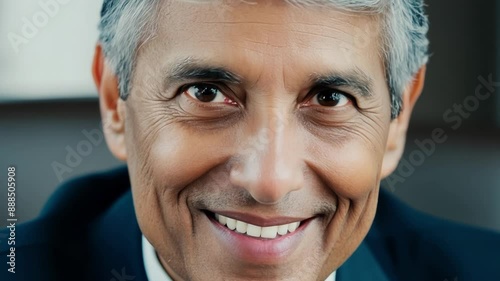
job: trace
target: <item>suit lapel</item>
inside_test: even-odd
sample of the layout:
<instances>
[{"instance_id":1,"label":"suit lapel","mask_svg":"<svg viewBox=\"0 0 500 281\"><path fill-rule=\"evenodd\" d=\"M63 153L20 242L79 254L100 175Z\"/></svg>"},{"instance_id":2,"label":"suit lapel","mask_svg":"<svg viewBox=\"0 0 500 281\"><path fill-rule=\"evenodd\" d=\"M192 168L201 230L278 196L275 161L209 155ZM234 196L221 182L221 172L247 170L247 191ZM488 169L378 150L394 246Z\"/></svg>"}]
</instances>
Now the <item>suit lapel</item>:
<instances>
[{"instance_id":1,"label":"suit lapel","mask_svg":"<svg viewBox=\"0 0 500 281\"><path fill-rule=\"evenodd\" d=\"M94 263L91 267L90 277L86 280L100 280L104 276L106 280L147 280L143 262L141 233L136 218L134 210L131 192L129 190L97 221L93 228L94 230L91 236L91 241L90 245Z\"/></svg>"},{"instance_id":2,"label":"suit lapel","mask_svg":"<svg viewBox=\"0 0 500 281\"><path fill-rule=\"evenodd\" d=\"M383 270L365 241L363 241L356 251L353 254L337 271L337 277L336 281L362 281L366 280L377 281L388 281L390 280L387 276Z\"/></svg>"}]
</instances>

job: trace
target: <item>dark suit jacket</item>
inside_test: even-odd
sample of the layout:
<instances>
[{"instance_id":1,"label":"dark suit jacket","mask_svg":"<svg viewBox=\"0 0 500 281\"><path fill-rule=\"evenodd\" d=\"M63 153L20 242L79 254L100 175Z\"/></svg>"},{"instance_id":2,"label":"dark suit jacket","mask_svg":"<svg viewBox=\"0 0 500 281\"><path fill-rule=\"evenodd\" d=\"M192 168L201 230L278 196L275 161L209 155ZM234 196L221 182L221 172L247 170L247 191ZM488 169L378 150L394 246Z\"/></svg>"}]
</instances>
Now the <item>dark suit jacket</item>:
<instances>
[{"instance_id":1,"label":"dark suit jacket","mask_svg":"<svg viewBox=\"0 0 500 281\"><path fill-rule=\"evenodd\" d=\"M2 230L1 253L1 263L0 280L101 280L112 281L147 280L143 263L140 231L135 216L126 167L108 172L89 176L70 181L58 189L48 202L39 218L16 227L15 274L7 272L9 248L5 240L8 230ZM500 281L500 234L447 222L418 212L403 204L386 191L381 190L377 215L368 236L354 253L337 272L337 281L375 280L432 281Z\"/></svg>"}]
</instances>

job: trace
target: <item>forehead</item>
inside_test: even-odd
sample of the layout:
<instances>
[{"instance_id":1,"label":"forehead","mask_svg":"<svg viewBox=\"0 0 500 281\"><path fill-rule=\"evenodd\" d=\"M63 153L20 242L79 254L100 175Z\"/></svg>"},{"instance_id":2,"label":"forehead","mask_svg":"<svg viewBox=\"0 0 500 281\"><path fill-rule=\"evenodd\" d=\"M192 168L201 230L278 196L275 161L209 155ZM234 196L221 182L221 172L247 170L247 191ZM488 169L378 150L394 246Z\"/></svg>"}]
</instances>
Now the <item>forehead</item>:
<instances>
[{"instance_id":1,"label":"forehead","mask_svg":"<svg viewBox=\"0 0 500 281\"><path fill-rule=\"evenodd\" d=\"M163 64L189 58L210 62L229 67L245 77L257 76L275 79L278 74L293 80L307 72L311 74L335 70L341 71L360 70L375 80L384 78L383 64L380 54L380 42L378 18L367 14L343 12L332 7L305 6L295 6L282 1L235 0L231 1L175 1L164 1L157 15L157 27L154 41L151 45L155 46L156 59L161 58Z\"/></svg>"}]
</instances>

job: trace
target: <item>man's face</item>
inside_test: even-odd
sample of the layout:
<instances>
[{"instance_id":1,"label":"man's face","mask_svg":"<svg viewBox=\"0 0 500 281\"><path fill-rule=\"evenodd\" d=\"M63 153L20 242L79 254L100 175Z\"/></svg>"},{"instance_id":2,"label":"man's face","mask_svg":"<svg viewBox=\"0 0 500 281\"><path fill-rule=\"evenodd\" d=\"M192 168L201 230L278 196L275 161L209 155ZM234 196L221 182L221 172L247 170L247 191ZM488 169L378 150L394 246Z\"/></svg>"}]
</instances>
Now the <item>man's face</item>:
<instances>
[{"instance_id":1,"label":"man's face","mask_svg":"<svg viewBox=\"0 0 500 281\"><path fill-rule=\"evenodd\" d=\"M124 103L126 149L136 211L141 230L157 251L162 264L173 278L190 280L322 280L342 264L360 243L368 231L375 213L382 166L390 123L390 98L386 84L376 19L367 16L353 15L330 8L296 7L280 1L261 1L253 5L236 1L229 6L164 0L158 16L156 34L139 48L130 97Z\"/></svg>"}]
</instances>

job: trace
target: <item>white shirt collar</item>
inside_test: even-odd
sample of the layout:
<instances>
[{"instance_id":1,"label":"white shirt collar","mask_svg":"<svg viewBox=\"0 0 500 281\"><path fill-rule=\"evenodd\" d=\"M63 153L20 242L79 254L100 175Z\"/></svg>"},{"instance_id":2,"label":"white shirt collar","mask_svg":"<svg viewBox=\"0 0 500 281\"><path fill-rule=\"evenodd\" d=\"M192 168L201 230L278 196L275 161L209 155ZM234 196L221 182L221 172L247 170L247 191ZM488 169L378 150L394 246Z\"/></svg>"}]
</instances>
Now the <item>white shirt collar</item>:
<instances>
[{"instance_id":1,"label":"white shirt collar","mask_svg":"<svg viewBox=\"0 0 500 281\"><path fill-rule=\"evenodd\" d=\"M153 247L146 238L142 234L142 244L143 258L145 269L146 275L149 281L172 281L172 279L170 278L157 257L155 249ZM335 271L324 281L336 281L336 273Z\"/></svg>"},{"instance_id":2,"label":"white shirt collar","mask_svg":"<svg viewBox=\"0 0 500 281\"><path fill-rule=\"evenodd\" d=\"M172 280L164 269L159 260L153 247L145 237L146 236L142 235L142 247L144 264L147 278L150 281L172 281Z\"/></svg>"}]
</instances>

